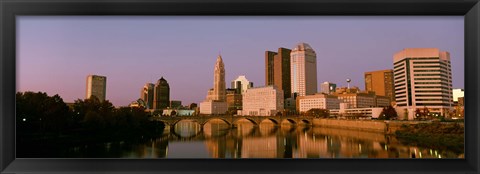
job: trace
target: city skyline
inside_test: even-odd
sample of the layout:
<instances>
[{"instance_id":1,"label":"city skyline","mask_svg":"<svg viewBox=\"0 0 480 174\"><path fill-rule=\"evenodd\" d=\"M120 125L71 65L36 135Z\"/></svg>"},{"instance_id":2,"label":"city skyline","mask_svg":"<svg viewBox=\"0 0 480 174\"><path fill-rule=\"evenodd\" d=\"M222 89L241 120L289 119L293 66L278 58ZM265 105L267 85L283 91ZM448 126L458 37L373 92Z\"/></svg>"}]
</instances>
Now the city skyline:
<instances>
[{"instance_id":1,"label":"city skyline","mask_svg":"<svg viewBox=\"0 0 480 174\"><path fill-rule=\"evenodd\" d=\"M212 67L219 52L224 60L226 72L225 81L231 81L240 75L244 75L255 84L264 84L264 53L268 50L275 50L280 47L291 49L300 42L309 43L317 53L317 84L327 81L334 83L339 87L346 86L345 78L352 79L351 86L357 86L363 89L365 72L393 68L392 60L395 53L405 48L421 47L436 48L451 52L453 88L464 88L463 17L19 17L19 40L17 68L17 91L43 91L51 95L58 94L68 103L85 96L84 78L89 74L100 74L108 77L106 99L111 101L115 106L125 106L139 98L138 91L145 83L156 81L162 76L169 80L170 88L170 100L179 100L186 105L203 101L206 91L211 88L212 76ZM282 28L275 27L281 24L291 24ZM237 28L246 24L252 28ZM268 33L273 27L278 32ZM308 26L300 29L294 26ZM417 27L399 27L412 25ZM281 33L286 37L277 37ZM189 24L197 26L189 28ZM369 44L364 41L375 42ZM49 44L40 44L44 41Z\"/></svg>"}]
</instances>

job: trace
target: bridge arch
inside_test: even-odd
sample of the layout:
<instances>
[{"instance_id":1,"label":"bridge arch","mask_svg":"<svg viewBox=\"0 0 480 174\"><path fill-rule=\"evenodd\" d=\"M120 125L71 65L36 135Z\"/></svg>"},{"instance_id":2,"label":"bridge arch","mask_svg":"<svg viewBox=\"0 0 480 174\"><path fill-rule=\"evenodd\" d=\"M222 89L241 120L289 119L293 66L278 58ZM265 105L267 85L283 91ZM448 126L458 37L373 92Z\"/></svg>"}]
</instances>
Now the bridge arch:
<instances>
[{"instance_id":1,"label":"bridge arch","mask_svg":"<svg viewBox=\"0 0 480 174\"><path fill-rule=\"evenodd\" d=\"M234 120L233 123L233 124L237 124L238 122L238 121L242 120L246 120L251 122L252 124L257 125L260 123L257 123L254 119L246 117L242 117L244 118L239 118Z\"/></svg>"},{"instance_id":2,"label":"bridge arch","mask_svg":"<svg viewBox=\"0 0 480 174\"><path fill-rule=\"evenodd\" d=\"M291 118L286 118L282 120L281 123L285 122L286 121L287 121L292 124L297 124L296 120L295 120Z\"/></svg>"},{"instance_id":3,"label":"bridge arch","mask_svg":"<svg viewBox=\"0 0 480 174\"><path fill-rule=\"evenodd\" d=\"M207 123L213 120L222 120L222 121L230 126L233 124L231 123L227 120L224 118L220 117L216 117L214 118L210 118L202 122L201 125L203 126Z\"/></svg>"},{"instance_id":4,"label":"bridge arch","mask_svg":"<svg viewBox=\"0 0 480 174\"><path fill-rule=\"evenodd\" d=\"M300 121L303 123L308 124L306 125L311 125L312 123L310 120L306 119L301 119Z\"/></svg>"},{"instance_id":5,"label":"bridge arch","mask_svg":"<svg viewBox=\"0 0 480 174\"><path fill-rule=\"evenodd\" d=\"M191 121L196 123L202 125L200 122L194 119L181 119L177 120L173 121L175 122L170 123L169 127L170 126L175 127L176 124L183 121Z\"/></svg>"},{"instance_id":6,"label":"bridge arch","mask_svg":"<svg viewBox=\"0 0 480 174\"><path fill-rule=\"evenodd\" d=\"M264 118L266 119L262 119L259 124L265 121L270 121L274 123L276 125L280 124L279 123L279 121L273 118Z\"/></svg>"}]
</instances>

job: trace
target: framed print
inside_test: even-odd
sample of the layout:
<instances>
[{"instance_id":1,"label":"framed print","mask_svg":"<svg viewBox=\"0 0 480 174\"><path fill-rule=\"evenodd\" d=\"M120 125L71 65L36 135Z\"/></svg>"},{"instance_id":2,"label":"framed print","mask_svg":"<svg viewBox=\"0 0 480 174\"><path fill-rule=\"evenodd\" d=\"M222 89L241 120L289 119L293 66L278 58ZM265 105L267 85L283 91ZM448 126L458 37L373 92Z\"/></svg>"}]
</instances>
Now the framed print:
<instances>
[{"instance_id":1,"label":"framed print","mask_svg":"<svg viewBox=\"0 0 480 174\"><path fill-rule=\"evenodd\" d=\"M406 1L402 0L376 1L228 1L112 1L51 1L5 0L0 3L1 12L0 135L0 168L2 173L100 172L163 173L299 173L478 173L478 109L479 5L477 0Z\"/></svg>"}]
</instances>

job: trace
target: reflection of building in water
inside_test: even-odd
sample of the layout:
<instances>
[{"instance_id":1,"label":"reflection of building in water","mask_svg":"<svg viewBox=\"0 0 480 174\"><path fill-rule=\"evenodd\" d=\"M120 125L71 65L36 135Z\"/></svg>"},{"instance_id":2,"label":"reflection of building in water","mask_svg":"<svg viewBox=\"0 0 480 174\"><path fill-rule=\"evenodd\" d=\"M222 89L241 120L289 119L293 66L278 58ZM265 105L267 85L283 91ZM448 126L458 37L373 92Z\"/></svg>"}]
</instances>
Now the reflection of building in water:
<instances>
[{"instance_id":1,"label":"reflection of building in water","mask_svg":"<svg viewBox=\"0 0 480 174\"><path fill-rule=\"evenodd\" d=\"M310 133L308 136L306 131L303 135L298 136L298 150L294 157L297 158L312 158L329 157L327 149L327 142L324 136L317 136L313 135L313 137Z\"/></svg>"},{"instance_id":2,"label":"reflection of building in water","mask_svg":"<svg viewBox=\"0 0 480 174\"><path fill-rule=\"evenodd\" d=\"M270 137L260 137L248 138L244 138L242 142L241 157L244 158L276 158L277 156L277 139L274 135Z\"/></svg>"},{"instance_id":3,"label":"reflection of building in water","mask_svg":"<svg viewBox=\"0 0 480 174\"><path fill-rule=\"evenodd\" d=\"M242 145L238 138L236 138L232 131L230 131L230 126L221 120L212 120L204 125L203 133L207 139L205 142L209 156L213 158L239 158L240 156L239 145Z\"/></svg>"},{"instance_id":4,"label":"reflection of building in water","mask_svg":"<svg viewBox=\"0 0 480 174\"><path fill-rule=\"evenodd\" d=\"M201 125L196 122L188 120L183 120L185 121L179 121L179 122L175 124L174 131L176 132L173 132L183 138L191 137L195 137L196 135L200 133L201 129Z\"/></svg>"}]
</instances>

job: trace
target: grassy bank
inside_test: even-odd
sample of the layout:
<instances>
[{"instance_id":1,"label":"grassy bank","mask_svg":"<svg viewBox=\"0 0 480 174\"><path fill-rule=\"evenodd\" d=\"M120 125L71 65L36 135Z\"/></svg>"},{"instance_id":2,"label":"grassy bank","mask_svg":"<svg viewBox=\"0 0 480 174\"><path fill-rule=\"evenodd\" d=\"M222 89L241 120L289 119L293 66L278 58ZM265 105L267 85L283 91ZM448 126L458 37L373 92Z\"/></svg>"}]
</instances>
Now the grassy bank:
<instances>
[{"instance_id":1,"label":"grassy bank","mask_svg":"<svg viewBox=\"0 0 480 174\"><path fill-rule=\"evenodd\" d=\"M398 130L395 133L399 141L410 145L414 145L435 148L435 149L448 150L452 151L456 153L464 153L464 125L459 123L444 124L437 122L432 123L410 125L404 125Z\"/></svg>"}]
</instances>

